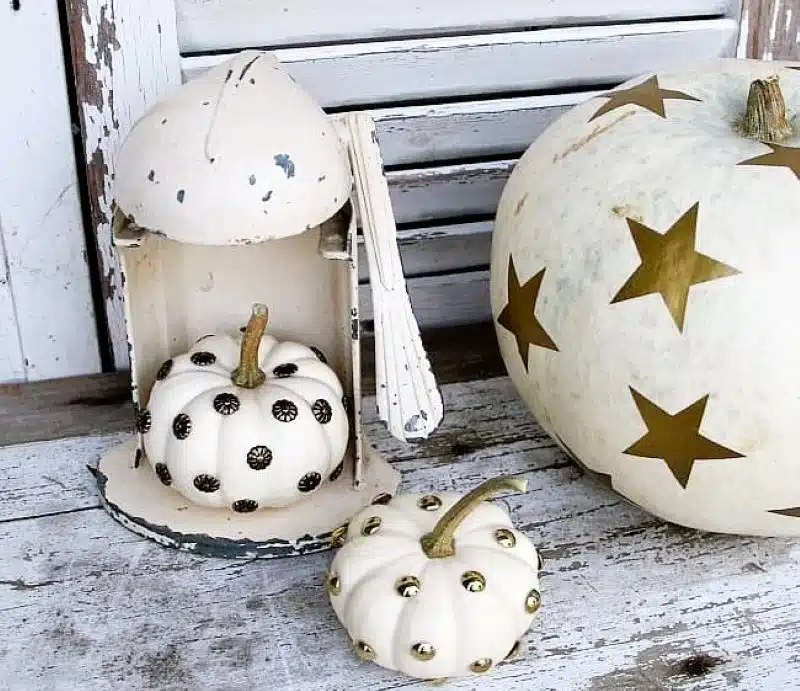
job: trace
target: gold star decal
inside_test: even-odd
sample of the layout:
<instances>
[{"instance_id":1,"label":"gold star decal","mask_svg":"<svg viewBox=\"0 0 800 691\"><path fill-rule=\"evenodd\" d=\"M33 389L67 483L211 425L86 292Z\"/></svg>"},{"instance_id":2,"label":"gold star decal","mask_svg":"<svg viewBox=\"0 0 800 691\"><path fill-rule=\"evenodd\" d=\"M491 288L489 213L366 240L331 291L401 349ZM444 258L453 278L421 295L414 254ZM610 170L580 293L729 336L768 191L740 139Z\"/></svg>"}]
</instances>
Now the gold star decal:
<instances>
[{"instance_id":1,"label":"gold star decal","mask_svg":"<svg viewBox=\"0 0 800 691\"><path fill-rule=\"evenodd\" d=\"M786 147L774 144L765 143L772 151L768 153L743 161L737 165L757 165L775 167L784 167L789 168L800 180L800 148L792 147Z\"/></svg>"},{"instance_id":2,"label":"gold star decal","mask_svg":"<svg viewBox=\"0 0 800 691\"><path fill-rule=\"evenodd\" d=\"M774 514L790 517L796 518L800 518L800 507L790 507L792 508L770 510L767 512Z\"/></svg>"},{"instance_id":3,"label":"gold star decal","mask_svg":"<svg viewBox=\"0 0 800 691\"><path fill-rule=\"evenodd\" d=\"M649 458L660 458L664 461L675 478L685 490L695 462L699 460L712 460L740 458L744 456L701 435L699 430L708 400L708 395L699 399L686 408L673 415L660 408L637 391L629 387L639 413L647 429L647 433L622 452L626 454Z\"/></svg>"},{"instance_id":4,"label":"gold star decal","mask_svg":"<svg viewBox=\"0 0 800 691\"><path fill-rule=\"evenodd\" d=\"M660 88L657 76L653 76L641 83L630 88L612 91L604 95L610 99L599 108L589 120L589 122L605 114L628 104L639 106L661 117L666 119L665 100L683 100L700 101L700 99L679 91L664 89Z\"/></svg>"},{"instance_id":5,"label":"gold star decal","mask_svg":"<svg viewBox=\"0 0 800 691\"><path fill-rule=\"evenodd\" d=\"M689 292L692 285L738 274L738 270L698 252L694 248L699 204L695 204L685 213L662 235L658 232L631 218L626 218L628 225L641 260L640 264L612 299L611 304L651 294L659 293L678 328L682 333L687 309Z\"/></svg>"},{"instance_id":6,"label":"gold star decal","mask_svg":"<svg viewBox=\"0 0 800 691\"><path fill-rule=\"evenodd\" d=\"M515 337L520 356L527 372L529 346L534 345L557 351L557 347L536 317L534 311L546 269L540 271L523 285L520 284L517 272L512 257L510 257L508 272L508 302L498 317L498 323L511 332Z\"/></svg>"}]
</instances>

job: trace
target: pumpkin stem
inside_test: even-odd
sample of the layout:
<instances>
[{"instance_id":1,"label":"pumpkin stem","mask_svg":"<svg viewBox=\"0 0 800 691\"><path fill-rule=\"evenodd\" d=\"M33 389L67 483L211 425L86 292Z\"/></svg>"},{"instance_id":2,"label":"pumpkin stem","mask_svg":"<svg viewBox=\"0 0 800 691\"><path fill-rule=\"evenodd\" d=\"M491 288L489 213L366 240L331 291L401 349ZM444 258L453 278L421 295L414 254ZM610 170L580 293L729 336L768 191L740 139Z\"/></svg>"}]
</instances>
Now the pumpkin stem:
<instances>
[{"instance_id":1,"label":"pumpkin stem","mask_svg":"<svg viewBox=\"0 0 800 691\"><path fill-rule=\"evenodd\" d=\"M785 100L781 90L778 76L774 76L764 79L756 79L751 83L749 93L745 117L741 125L744 136L763 142L775 142L780 141L792 135L792 127L787 117Z\"/></svg>"},{"instance_id":2,"label":"pumpkin stem","mask_svg":"<svg viewBox=\"0 0 800 691\"><path fill-rule=\"evenodd\" d=\"M437 523L431 532L423 536L421 540L422 548L428 558L443 558L455 555L455 545L454 534L462 522L477 506L491 495L505 489L522 492L526 491L527 483L524 479L508 477L499 477L486 481L458 500Z\"/></svg>"},{"instance_id":3,"label":"pumpkin stem","mask_svg":"<svg viewBox=\"0 0 800 691\"><path fill-rule=\"evenodd\" d=\"M257 303L252 306L252 312L242 340L239 365L232 373L232 381L237 386L250 389L260 386L266 380L266 375L260 368L258 362L258 353L261 339L266 328L268 319L268 310L265 304Z\"/></svg>"}]
</instances>

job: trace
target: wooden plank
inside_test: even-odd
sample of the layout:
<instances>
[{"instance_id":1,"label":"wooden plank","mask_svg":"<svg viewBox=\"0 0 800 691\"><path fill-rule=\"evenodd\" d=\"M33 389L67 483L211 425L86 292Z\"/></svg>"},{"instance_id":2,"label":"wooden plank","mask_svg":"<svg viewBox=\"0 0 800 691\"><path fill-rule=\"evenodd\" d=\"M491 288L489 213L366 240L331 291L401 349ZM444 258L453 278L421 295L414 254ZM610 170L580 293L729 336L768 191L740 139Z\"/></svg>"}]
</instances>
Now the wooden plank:
<instances>
[{"instance_id":1,"label":"wooden plank","mask_svg":"<svg viewBox=\"0 0 800 691\"><path fill-rule=\"evenodd\" d=\"M491 308L489 294L489 270L481 270L441 275L423 276L408 279L407 284L413 309L421 329L437 327L441 328L474 324L491 321ZM373 313L368 284L359 287L361 319L368 325L373 318Z\"/></svg>"},{"instance_id":2,"label":"wooden plank","mask_svg":"<svg viewBox=\"0 0 800 691\"><path fill-rule=\"evenodd\" d=\"M451 272L486 268L490 261L492 221L457 223L398 230L398 238L404 275L409 278L435 274L439 275ZM365 257L363 261L359 258L359 277L361 282L368 283L369 273ZM359 235L359 256L364 257L363 240Z\"/></svg>"},{"instance_id":3,"label":"wooden plank","mask_svg":"<svg viewBox=\"0 0 800 691\"><path fill-rule=\"evenodd\" d=\"M545 3L531 3L524 0L497 0L490 4L477 0L434 0L419 4L382 2L378 0L346 0L333 12L327 0L295 0L269 4L258 0L226 0L225 4L202 0L176 0L179 39L182 52L188 53L260 46L272 46L450 34L458 34L528 28L719 15L730 14L735 3L728 0L672 0L668 3L658 0L610 0L600 5L594 0L555 0Z\"/></svg>"},{"instance_id":4,"label":"wooden plank","mask_svg":"<svg viewBox=\"0 0 800 691\"><path fill-rule=\"evenodd\" d=\"M552 95L495 99L457 103L373 109L369 111L376 123L376 129L385 165L389 167L471 158L518 155L551 124L573 106L597 95L599 91L579 91Z\"/></svg>"},{"instance_id":5,"label":"wooden plank","mask_svg":"<svg viewBox=\"0 0 800 691\"><path fill-rule=\"evenodd\" d=\"M290 73L326 108L341 108L364 104L438 99L483 94L507 94L512 92L600 85L619 82L638 74L734 53L739 23L733 19L706 20L562 28L477 35L280 49L275 51ZM227 53L183 57L181 62L184 78L189 78L227 59Z\"/></svg>"},{"instance_id":6,"label":"wooden plank","mask_svg":"<svg viewBox=\"0 0 800 691\"><path fill-rule=\"evenodd\" d=\"M0 331L0 381L20 381L25 379L25 371L12 289L10 282L10 273L6 254L2 223L2 217L0 217L0 324L5 325ZM7 136L6 132L0 136Z\"/></svg>"},{"instance_id":7,"label":"wooden plank","mask_svg":"<svg viewBox=\"0 0 800 691\"><path fill-rule=\"evenodd\" d=\"M402 492L466 491L487 477L500 474L525 475L530 491L496 500L508 508L516 525L541 547L545 560L541 578L544 607L524 639L522 658L501 665L480 679L481 689L687 690L792 688L800 670L791 635L800 623L800 588L796 576L800 547L797 541L704 534L662 523L589 481L552 444L521 405L506 378L444 388L449 414L435 437L447 441L406 446L375 432L375 441L403 473ZM83 507L79 496L59 514L0 522L4 558L0 563L0 611L15 611L0 621L5 679L13 679L15 691L119 688L159 690L256 687L268 679L270 688L310 691L429 689L430 684L397 675L356 659L323 591L323 575L333 555L328 552L257 564L207 559L166 549L127 532L100 510ZM28 464L31 475L47 473L47 458L64 456L64 442L42 445ZM108 439L96 438L96 450L84 446L80 460L99 454ZM474 678L449 682L454 689L474 689Z\"/></svg>"},{"instance_id":8,"label":"wooden plank","mask_svg":"<svg viewBox=\"0 0 800 691\"><path fill-rule=\"evenodd\" d=\"M800 60L800 2L796 0L745 0L742 22L744 38L746 39L745 52L747 57L770 60Z\"/></svg>"},{"instance_id":9,"label":"wooden plank","mask_svg":"<svg viewBox=\"0 0 800 691\"><path fill-rule=\"evenodd\" d=\"M27 379L34 380L100 371L100 361L77 181L57 3L4 3L0 7L0 63L9 66L3 73L4 106L0 134L2 161L0 168L0 259L0 322L7 335L0 336L0 381ZM13 70L12 64L25 67Z\"/></svg>"},{"instance_id":10,"label":"wooden plank","mask_svg":"<svg viewBox=\"0 0 800 691\"><path fill-rule=\"evenodd\" d=\"M0 447L52 439L130 431L133 418L128 371L11 385L0 385ZM438 381L442 384L466 381L496 376L505 372L499 353L494 328L490 322L463 327L426 329L421 334ZM365 392L374 391L374 341L366 331L362 339L362 382Z\"/></svg>"},{"instance_id":11,"label":"wooden plank","mask_svg":"<svg viewBox=\"0 0 800 691\"><path fill-rule=\"evenodd\" d=\"M115 2L111 0L66 0L73 66L87 169L90 214L96 242L95 250L100 271L106 336L112 350L113 364L118 370L129 367L119 262L111 242L111 206L113 202L113 175L116 152L131 126L150 105L156 102L180 83L174 4L160 0L142 0L136 3Z\"/></svg>"},{"instance_id":12,"label":"wooden plank","mask_svg":"<svg viewBox=\"0 0 800 691\"><path fill-rule=\"evenodd\" d=\"M390 190L390 195L397 223L406 224L473 216L494 216L505 183L516 162L515 159L422 168L388 171L386 175Z\"/></svg>"}]
</instances>

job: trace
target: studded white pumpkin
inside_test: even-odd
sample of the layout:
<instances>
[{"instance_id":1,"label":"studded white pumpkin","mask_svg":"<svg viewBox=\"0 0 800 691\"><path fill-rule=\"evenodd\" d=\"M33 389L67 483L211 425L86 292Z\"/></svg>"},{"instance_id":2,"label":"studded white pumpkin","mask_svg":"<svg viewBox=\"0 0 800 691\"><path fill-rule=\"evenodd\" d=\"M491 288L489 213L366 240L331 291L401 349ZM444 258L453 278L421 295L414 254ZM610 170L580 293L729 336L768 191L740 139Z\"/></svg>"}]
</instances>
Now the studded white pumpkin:
<instances>
[{"instance_id":1,"label":"studded white pumpkin","mask_svg":"<svg viewBox=\"0 0 800 691\"><path fill-rule=\"evenodd\" d=\"M764 535L800 535L800 464L797 459L800 412L800 321L792 299L800 287L800 66L754 60L727 59L672 73L643 76L571 109L535 140L517 164L501 196L492 240L491 299L501 353L513 382L542 427L581 464L618 493L664 520L707 531Z\"/></svg>"},{"instance_id":2,"label":"studded white pumpkin","mask_svg":"<svg viewBox=\"0 0 800 691\"><path fill-rule=\"evenodd\" d=\"M137 430L142 434L145 452L159 479L196 504L214 507L228 507L237 513L288 505L312 493L327 478L334 480L339 476L349 438L349 425L341 383L320 352L313 347L264 335L268 315L264 305L256 305L243 337L220 334L201 338L189 351L165 362L159 371L146 408L137 415Z\"/></svg>"},{"instance_id":3,"label":"studded white pumpkin","mask_svg":"<svg viewBox=\"0 0 800 691\"><path fill-rule=\"evenodd\" d=\"M500 477L484 483L465 496L455 494L386 496L357 514L339 536L341 546L326 577L326 588L336 615L348 633L360 658L416 678L435 679L482 674L517 651L519 641L531 624L540 603L538 572L540 567L538 551L528 538L515 529L506 510L482 500L502 488L524 491L525 481Z\"/></svg>"}]
</instances>

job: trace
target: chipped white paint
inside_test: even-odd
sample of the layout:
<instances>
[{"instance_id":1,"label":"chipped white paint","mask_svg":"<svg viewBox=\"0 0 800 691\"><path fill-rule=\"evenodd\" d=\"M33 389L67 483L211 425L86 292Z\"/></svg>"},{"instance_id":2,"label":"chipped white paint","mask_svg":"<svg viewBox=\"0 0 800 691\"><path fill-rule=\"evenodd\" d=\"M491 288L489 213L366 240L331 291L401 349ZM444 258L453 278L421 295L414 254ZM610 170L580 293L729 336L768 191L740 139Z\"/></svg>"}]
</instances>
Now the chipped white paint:
<instances>
[{"instance_id":1,"label":"chipped white paint","mask_svg":"<svg viewBox=\"0 0 800 691\"><path fill-rule=\"evenodd\" d=\"M85 153L88 166L91 218L97 241L103 294L114 365L118 370L129 367L125 326L120 267L111 239L112 206L114 199L113 181L114 165L118 148L132 125L148 108L180 83L174 4L160 0L142 0L136 3L115 2L111 0L70 0L68 6L70 29Z\"/></svg>"},{"instance_id":2,"label":"chipped white paint","mask_svg":"<svg viewBox=\"0 0 800 691\"><path fill-rule=\"evenodd\" d=\"M580 85L609 84L646 72L734 53L738 28L736 19L719 19L563 28L490 34L279 49L275 52L291 74L325 107L348 107L360 104L369 104L540 89L566 89ZM184 57L180 62L185 79L227 60L225 53Z\"/></svg>"},{"instance_id":3,"label":"chipped white paint","mask_svg":"<svg viewBox=\"0 0 800 691\"><path fill-rule=\"evenodd\" d=\"M763 59L786 60L800 60L800 21L798 21L798 8L796 0L743 0L742 39L745 45L743 53L747 56Z\"/></svg>"},{"instance_id":4,"label":"chipped white paint","mask_svg":"<svg viewBox=\"0 0 800 691\"><path fill-rule=\"evenodd\" d=\"M278 46L330 42L352 42L360 40L497 31L572 25L725 15L732 16L736 10L737 0L671 0L668 4L660 0L608 0L601 5L594 0L551 0L545 3L532 3L526 0L499 0L489 3L479 0L449 0L421 3L388 3L377 0L347 0L338 12L331 12L328 0L293 0L280 3L269 3L258 0L227 0L223 3L200 0L176 0L179 39L182 52L188 53L261 46Z\"/></svg>"},{"instance_id":5,"label":"chipped white paint","mask_svg":"<svg viewBox=\"0 0 800 691\"><path fill-rule=\"evenodd\" d=\"M545 558L541 577L542 607L530 632L523 639L522 656L479 678L451 682L445 689L611 691L726 691L730 689L777 691L794 688L800 670L792 635L800 623L800 545L789 539L735 538L684 530L656 520L580 475L525 412L507 378L443 387L448 414L439 432L424 443L409 446L392 439L371 416L368 425L375 445L403 474L402 492L467 491L488 476L502 474L525 476L529 492L496 499L508 509L515 526L535 542ZM0 536L4 551L0 574L0 642L3 650L3 681L15 691L101 691L111 688L154 691L269 688L308 691L427 690L433 687L358 661L328 601L322 582L332 553L258 563L234 563L171 551L131 535L98 509L87 490L92 478L84 468L117 439L102 436L0 449L0 477L6 490Z\"/></svg>"},{"instance_id":6,"label":"chipped white paint","mask_svg":"<svg viewBox=\"0 0 800 691\"><path fill-rule=\"evenodd\" d=\"M399 439L426 439L442 421L443 410L441 396L421 339L419 328L409 298L398 247L394 214L378 145L374 122L366 113L354 113L345 118L354 175L358 213L361 220L369 270L375 337L376 392L379 415L387 424L391 434Z\"/></svg>"},{"instance_id":7,"label":"chipped white paint","mask_svg":"<svg viewBox=\"0 0 800 691\"><path fill-rule=\"evenodd\" d=\"M5 67L3 74L4 103L0 139L0 310L0 381L35 380L98 372L100 364L79 199L57 4L53 2L21 2L17 10L11 2L0 3L0 61Z\"/></svg>"}]
</instances>

